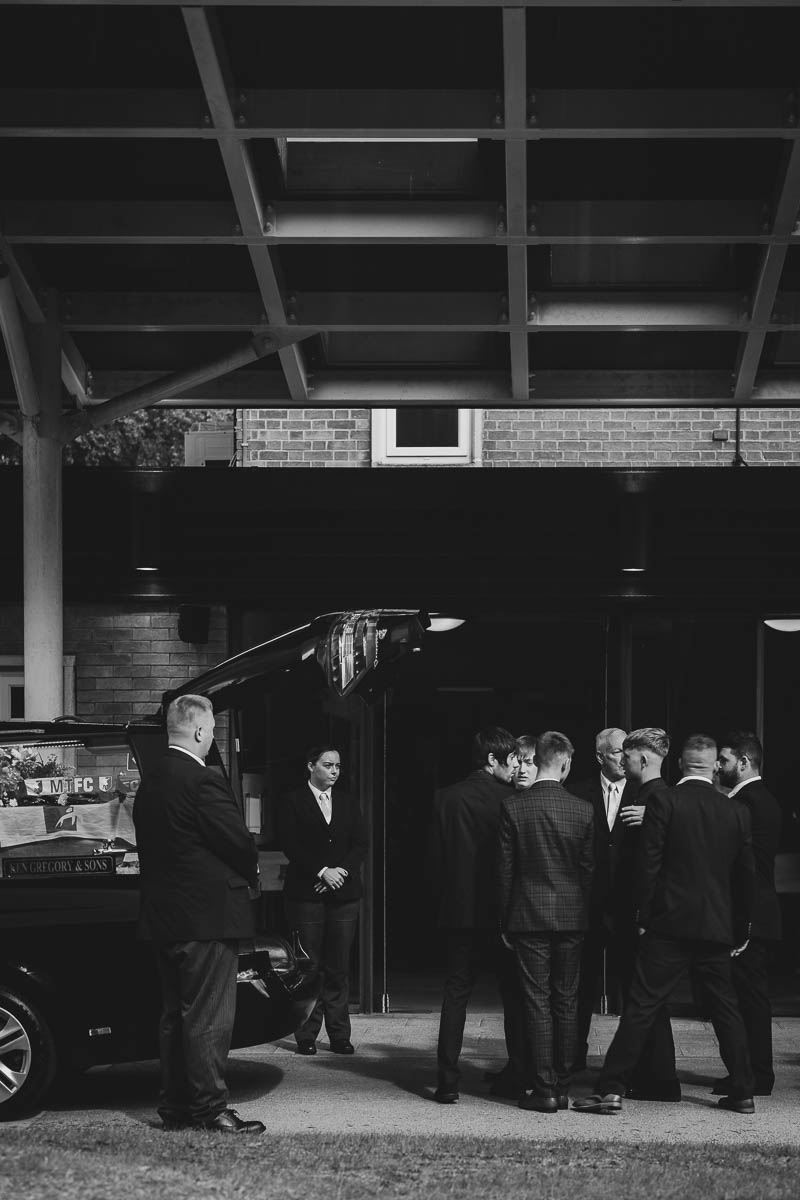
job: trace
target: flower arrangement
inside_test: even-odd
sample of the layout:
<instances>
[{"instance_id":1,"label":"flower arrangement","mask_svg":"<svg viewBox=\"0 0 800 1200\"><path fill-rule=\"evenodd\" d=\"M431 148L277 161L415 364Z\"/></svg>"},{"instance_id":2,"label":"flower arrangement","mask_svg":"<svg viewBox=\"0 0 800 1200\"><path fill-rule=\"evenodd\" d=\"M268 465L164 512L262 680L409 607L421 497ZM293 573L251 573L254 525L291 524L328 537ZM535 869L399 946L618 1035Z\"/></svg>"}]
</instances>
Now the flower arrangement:
<instances>
[{"instance_id":1,"label":"flower arrangement","mask_svg":"<svg viewBox=\"0 0 800 1200\"><path fill-rule=\"evenodd\" d=\"M13 807L34 804L42 804L46 802L45 797L27 795L23 785L24 779L60 776L64 775L64 766L54 754L45 759L34 751L12 746L0 746L0 805Z\"/></svg>"}]
</instances>

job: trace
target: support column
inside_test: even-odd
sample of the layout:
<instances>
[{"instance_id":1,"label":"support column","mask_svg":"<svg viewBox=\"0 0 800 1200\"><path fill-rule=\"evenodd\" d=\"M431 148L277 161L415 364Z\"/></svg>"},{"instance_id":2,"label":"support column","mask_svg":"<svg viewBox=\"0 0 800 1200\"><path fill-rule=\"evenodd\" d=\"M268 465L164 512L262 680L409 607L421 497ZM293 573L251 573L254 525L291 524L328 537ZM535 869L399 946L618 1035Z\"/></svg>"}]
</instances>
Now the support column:
<instances>
[{"instance_id":1,"label":"support column","mask_svg":"<svg viewBox=\"0 0 800 1200\"><path fill-rule=\"evenodd\" d=\"M61 416L60 342L57 326L52 319L34 330L34 369L37 376L40 410L37 418L25 417L23 425L23 570L25 713L28 718L51 719L64 714L63 659L63 550L62 517L62 444L57 437Z\"/></svg>"}]
</instances>

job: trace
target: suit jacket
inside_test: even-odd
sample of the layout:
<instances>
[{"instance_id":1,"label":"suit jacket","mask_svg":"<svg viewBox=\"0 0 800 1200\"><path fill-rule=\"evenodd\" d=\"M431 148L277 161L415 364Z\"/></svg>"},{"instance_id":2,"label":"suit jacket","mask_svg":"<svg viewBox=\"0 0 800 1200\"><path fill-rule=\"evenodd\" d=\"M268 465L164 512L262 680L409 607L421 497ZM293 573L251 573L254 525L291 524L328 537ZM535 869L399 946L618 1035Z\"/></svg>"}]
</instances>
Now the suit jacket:
<instances>
[{"instance_id":1,"label":"suit jacket","mask_svg":"<svg viewBox=\"0 0 800 1200\"><path fill-rule=\"evenodd\" d=\"M642 873L635 899L639 925L660 935L683 940L700 940L732 946L742 944L749 936L755 893L755 879L749 817L743 805L733 803L708 782L691 780L656 794L649 800L642 829L643 856Z\"/></svg>"},{"instance_id":2,"label":"suit jacket","mask_svg":"<svg viewBox=\"0 0 800 1200\"><path fill-rule=\"evenodd\" d=\"M593 777L569 785L569 792L590 802L594 811L595 853L595 866L591 902L591 924L600 924L607 914L615 918L620 918L620 901L625 907L626 901L617 894L617 872L620 858L630 857L628 847L632 840L628 837L629 831L617 814L613 827L609 830L604 803L599 770ZM620 800L620 810L627 804L638 803L638 785L627 780Z\"/></svg>"},{"instance_id":3,"label":"suit jacket","mask_svg":"<svg viewBox=\"0 0 800 1200\"><path fill-rule=\"evenodd\" d=\"M276 815L278 843L289 860L284 883L284 894L288 899L342 902L357 899L362 895L360 867L367 853L368 842L358 802L338 785L331 792L332 812L330 825L326 822L315 796L307 783L281 798ZM339 889L319 895L315 890L320 870L325 867L342 867L348 871L348 877Z\"/></svg>"},{"instance_id":4,"label":"suit jacket","mask_svg":"<svg viewBox=\"0 0 800 1200\"><path fill-rule=\"evenodd\" d=\"M178 750L169 749L155 769L145 775L138 790L133 809L141 874L140 936L158 942L220 940L253 937L254 923L248 888L258 886L258 852L231 789L221 776Z\"/></svg>"},{"instance_id":5,"label":"suit jacket","mask_svg":"<svg viewBox=\"0 0 800 1200\"><path fill-rule=\"evenodd\" d=\"M463 781L440 790L435 794L429 850L429 872L436 896L438 925L444 929L488 929L497 927L495 872L495 849L502 802L513 793L513 787L482 770L476 770Z\"/></svg>"},{"instance_id":6,"label":"suit jacket","mask_svg":"<svg viewBox=\"0 0 800 1200\"><path fill-rule=\"evenodd\" d=\"M756 894L751 933L752 937L767 940L781 940L782 931L780 903L774 884L775 858L780 842L782 823L782 815L779 803L759 779L745 784L733 799L742 803L749 813L756 877Z\"/></svg>"},{"instance_id":7,"label":"suit jacket","mask_svg":"<svg viewBox=\"0 0 800 1200\"><path fill-rule=\"evenodd\" d=\"M536 781L525 793L518 793L504 802L500 817L497 858L498 902L501 925L504 931L556 933L586 930L588 923L588 909L594 862L594 816L589 803L571 794L557 780Z\"/></svg>"},{"instance_id":8,"label":"suit jacket","mask_svg":"<svg viewBox=\"0 0 800 1200\"><path fill-rule=\"evenodd\" d=\"M609 907L612 914L615 928L622 932L630 932L636 916L634 896L642 869L642 836L643 826L626 826L618 820L622 829ZM635 804L647 807L653 797L670 789L664 778L658 777L639 786L635 794ZM622 797L624 802L628 794L627 785Z\"/></svg>"}]
</instances>

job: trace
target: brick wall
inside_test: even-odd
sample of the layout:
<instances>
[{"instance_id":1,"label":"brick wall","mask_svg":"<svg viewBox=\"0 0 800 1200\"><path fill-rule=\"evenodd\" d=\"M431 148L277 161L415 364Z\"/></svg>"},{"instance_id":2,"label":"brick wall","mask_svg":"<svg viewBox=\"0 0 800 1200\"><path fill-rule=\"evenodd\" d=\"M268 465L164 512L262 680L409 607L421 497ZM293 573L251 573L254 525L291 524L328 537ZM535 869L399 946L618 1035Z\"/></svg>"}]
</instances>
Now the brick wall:
<instances>
[{"instance_id":1,"label":"brick wall","mask_svg":"<svg viewBox=\"0 0 800 1200\"><path fill-rule=\"evenodd\" d=\"M370 410L345 408L329 409L298 409L244 410L241 416L241 460L243 466L346 467L370 465Z\"/></svg>"},{"instance_id":2,"label":"brick wall","mask_svg":"<svg viewBox=\"0 0 800 1200\"><path fill-rule=\"evenodd\" d=\"M64 654L76 656L76 716L103 720L127 720L153 714L160 703L162 691L179 684L227 656L227 622L224 608L212 608L208 645L187 644L179 639L177 606L166 608L138 602L129 602L118 606L104 605L67 606L64 618ZM2 606L0 610L0 655L21 655L23 646L21 606ZM225 735L223 722L218 732L220 744L224 745Z\"/></svg>"},{"instance_id":3,"label":"brick wall","mask_svg":"<svg viewBox=\"0 0 800 1200\"><path fill-rule=\"evenodd\" d=\"M735 453L735 409L653 408L642 409L518 409L486 410L483 415L482 466L489 467L575 466L618 467L730 465ZM368 466L370 462L370 411L365 409L262 409L243 412L243 466ZM800 411L779 408L766 410L743 409L741 450L746 462L756 465L800 465ZM712 435L728 433L727 440Z\"/></svg>"}]
</instances>

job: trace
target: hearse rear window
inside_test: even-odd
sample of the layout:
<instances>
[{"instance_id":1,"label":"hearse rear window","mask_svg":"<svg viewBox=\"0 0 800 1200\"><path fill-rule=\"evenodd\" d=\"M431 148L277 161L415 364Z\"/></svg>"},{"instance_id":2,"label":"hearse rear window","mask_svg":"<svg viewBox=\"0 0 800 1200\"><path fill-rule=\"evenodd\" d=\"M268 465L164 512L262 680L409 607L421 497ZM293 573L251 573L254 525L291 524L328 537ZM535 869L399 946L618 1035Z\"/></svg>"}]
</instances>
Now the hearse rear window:
<instances>
[{"instance_id":1,"label":"hearse rear window","mask_svg":"<svg viewBox=\"0 0 800 1200\"><path fill-rule=\"evenodd\" d=\"M90 739L66 738L61 741L28 739L12 745L0 745L0 880L79 875L83 877L139 873L132 814L133 802L141 776L126 741L118 735L102 735Z\"/></svg>"}]
</instances>

